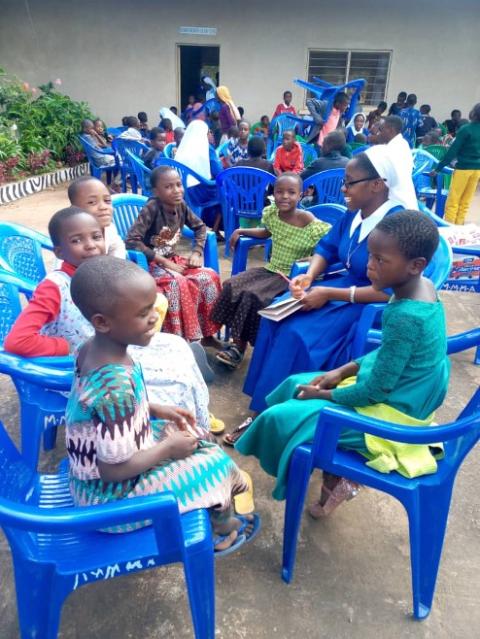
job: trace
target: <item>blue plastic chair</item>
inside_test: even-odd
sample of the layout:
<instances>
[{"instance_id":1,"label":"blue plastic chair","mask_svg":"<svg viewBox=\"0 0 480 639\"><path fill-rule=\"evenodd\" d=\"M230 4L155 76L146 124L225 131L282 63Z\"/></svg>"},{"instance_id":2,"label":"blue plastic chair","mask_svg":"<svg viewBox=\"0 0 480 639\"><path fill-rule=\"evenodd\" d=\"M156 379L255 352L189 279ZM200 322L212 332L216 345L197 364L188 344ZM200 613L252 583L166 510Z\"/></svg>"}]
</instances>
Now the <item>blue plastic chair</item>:
<instances>
[{"instance_id":1,"label":"blue plastic chair","mask_svg":"<svg viewBox=\"0 0 480 639\"><path fill-rule=\"evenodd\" d=\"M478 390L456 421L443 426L422 428L393 424L365 417L339 407L325 408L320 414L313 444L299 446L295 451L290 462L287 487L285 517L282 574L283 581L290 583L293 578L297 541L303 507L310 476L315 468L347 478L391 495L400 501L406 510L409 520L413 600L413 614L416 619L423 619L429 615L433 599L455 477L464 459L480 437L480 390ZM413 444L426 444L441 441L445 443L445 459L441 461L435 474L408 480L395 472L382 474L366 466L365 461L359 454L336 449L338 440L342 428L349 428L391 440Z\"/></svg>"},{"instance_id":2,"label":"blue plastic chair","mask_svg":"<svg viewBox=\"0 0 480 639\"><path fill-rule=\"evenodd\" d=\"M36 231L22 225L9 222L0 222L0 267L15 274L24 279L36 284L46 276L46 270L42 253L42 249L52 251L53 247L50 238Z\"/></svg>"},{"instance_id":3,"label":"blue plastic chair","mask_svg":"<svg viewBox=\"0 0 480 639\"><path fill-rule=\"evenodd\" d=\"M319 204L309 208L308 211L314 215L317 218L332 225L333 225L344 215L347 210L346 207L339 204Z\"/></svg>"},{"instance_id":4,"label":"blue plastic chair","mask_svg":"<svg viewBox=\"0 0 480 639\"><path fill-rule=\"evenodd\" d=\"M229 244L230 237L239 224L239 217L260 220L265 204L265 197L269 186L275 183L276 177L270 173L257 168L245 167L233 167L220 172L216 179L222 210L225 239L225 256L229 255L230 251Z\"/></svg>"},{"instance_id":5,"label":"blue plastic chair","mask_svg":"<svg viewBox=\"0 0 480 639\"><path fill-rule=\"evenodd\" d=\"M304 181L304 192L309 187L314 186L316 195L315 198L315 204L333 204L346 205L342 191L343 180L345 175L345 169L332 169L320 172L309 177Z\"/></svg>"},{"instance_id":6,"label":"blue plastic chair","mask_svg":"<svg viewBox=\"0 0 480 639\"><path fill-rule=\"evenodd\" d=\"M206 179L185 165L175 160L166 158L162 158L157 162L157 166L167 165L176 170L180 175L184 189L184 198L187 204L198 217L202 217L202 213L204 209L217 206L220 204L215 181ZM200 193L194 188L198 185L205 186L211 195L204 195L204 192Z\"/></svg>"},{"instance_id":7,"label":"blue plastic chair","mask_svg":"<svg viewBox=\"0 0 480 639\"><path fill-rule=\"evenodd\" d=\"M176 143L174 142L169 142L165 147L163 152L165 157L171 159L173 159L173 150L176 149Z\"/></svg>"},{"instance_id":8,"label":"blue plastic chair","mask_svg":"<svg viewBox=\"0 0 480 639\"><path fill-rule=\"evenodd\" d=\"M0 423L0 522L11 549L14 569L20 634L23 639L57 639L62 607L68 595L84 585L139 571L175 563L183 564L195 636L199 639L215 639L215 593L213 543L207 510L195 510L180 516L175 496L169 491L145 497L119 500L108 504L76 508L71 499L67 470L56 474L40 475L27 465ZM146 520L152 521L152 525L134 532L119 534L101 533L98 529ZM83 612L83 625L88 636L90 623L88 611Z\"/></svg>"},{"instance_id":9,"label":"blue plastic chair","mask_svg":"<svg viewBox=\"0 0 480 639\"><path fill-rule=\"evenodd\" d=\"M112 136L117 137L122 133L128 129L129 128L125 126L121 126L119 127L107 127L107 133Z\"/></svg>"},{"instance_id":10,"label":"blue plastic chair","mask_svg":"<svg viewBox=\"0 0 480 639\"><path fill-rule=\"evenodd\" d=\"M352 149L352 157L364 152L370 148L370 145L365 145L363 146Z\"/></svg>"},{"instance_id":11,"label":"blue plastic chair","mask_svg":"<svg viewBox=\"0 0 480 639\"><path fill-rule=\"evenodd\" d=\"M101 149L94 146L81 135L79 135L78 138L82 146L88 161L91 175L101 180L103 175L105 172L107 184L110 184L112 180L112 176L118 168L117 162L114 166L98 166L95 162L95 154L98 154L112 156L114 152L110 149Z\"/></svg>"},{"instance_id":12,"label":"blue plastic chair","mask_svg":"<svg viewBox=\"0 0 480 639\"><path fill-rule=\"evenodd\" d=\"M304 166L306 168L315 161L318 157L317 151L313 145L299 142L302 149Z\"/></svg>"},{"instance_id":13,"label":"blue plastic chair","mask_svg":"<svg viewBox=\"0 0 480 639\"><path fill-rule=\"evenodd\" d=\"M117 161L121 170L122 188L123 192L127 192L127 179L130 177L132 192L137 193L137 179L130 158L130 153L141 159L145 153L149 150L148 146L142 142L136 140L132 140L120 138L117 138L111 143L117 157Z\"/></svg>"},{"instance_id":14,"label":"blue plastic chair","mask_svg":"<svg viewBox=\"0 0 480 639\"><path fill-rule=\"evenodd\" d=\"M142 160L130 151L127 149L126 154L129 160L134 175L136 179L137 187L139 183L143 196L151 197L152 193L150 181L150 177L152 170L147 167Z\"/></svg>"},{"instance_id":15,"label":"blue plastic chair","mask_svg":"<svg viewBox=\"0 0 480 639\"><path fill-rule=\"evenodd\" d=\"M64 413L68 394L72 383L73 361L71 357L37 358L26 359L6 352L2 348L4 340L21 311L20 293L29 298L33 292L35 285L5 271L0 271L0 372L10 376L18 394L20 407L20 425L22 454L27 464L33 469L37 467L40 451L40 444L43 435L45 451L54 448L58 426L64 423Z\"/></svg>"},{"instance_id":16,"label":"blue plastic chair","mask_svg":"<svg viewBox=\"0 0 480 639\"><path fill-rule=\"evenodd\" d=\"M129 230L138 216L138 215L148 200L145 196L130 194L119 194L112 197L113 209L113 221L120 236L124 241ZM204 262L205 266L213 269L219 274L219 266L217 244L215 233L208 230L204 250ZM141 266L148 270L148 265L145 256L141 253L137 251L128 251L130 259L137 262ZM189 228L184 226L182 230L182 235L194 241L194 232ZM130 255L134 253L138 254L138 257Z\"/></svg>"},{"instance_id":17,"label":"blue plastic chair","mask_svg":"<svg viewBox=\"0 0 480 639\"><path fill-rule=\"evenodd\" d=\"M225 157L229 154L227 153L229 142L227 139L223 144L219 145L216 150L216 153L219 158Z\"/></svg>"}]
</instances>

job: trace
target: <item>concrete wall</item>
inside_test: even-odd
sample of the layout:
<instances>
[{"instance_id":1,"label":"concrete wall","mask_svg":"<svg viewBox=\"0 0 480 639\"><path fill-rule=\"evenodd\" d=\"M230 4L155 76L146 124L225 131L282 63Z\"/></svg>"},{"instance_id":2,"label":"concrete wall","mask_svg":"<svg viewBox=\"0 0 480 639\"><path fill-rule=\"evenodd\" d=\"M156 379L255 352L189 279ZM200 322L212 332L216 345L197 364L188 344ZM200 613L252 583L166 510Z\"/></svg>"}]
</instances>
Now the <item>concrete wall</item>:
<instances>
[{"instance_id":1,"label":"concrete wall","mask_svg":"<svg viewBox=\"0 0 480 639\"><path fill-rule=\"evenodd\" d=\"M270 114L285 88L293 88L296 106L303 105L303 91L291 84L294 77L305 77L309 48L366 49L392 50L392 56L387 99L392 101L400 89L417 93L420 102L431 102L434 115L443 119L452 108L460 108L465 113L480 99L479 66L480 61L479 0L403 0L399 2L380 2L372 0L343 0L340 4L319 0L274 0L270 3L251 0L236 2L221 0L164 2L160 0L31 0L27 3L16 0L0 0L0 65L31 83L36 84L61 77L64 91L75 98L88 101L94 111L110 124L116 124L122 115L145 109L154 123L158 107L177 103L179 94L176 44L219 44L221 82L229 86L236 102L244 106L249 119L253 120L265 112ZM216 36L180 36L178 26L212 26L218 29Z\"/></svg>"}]
</instances>

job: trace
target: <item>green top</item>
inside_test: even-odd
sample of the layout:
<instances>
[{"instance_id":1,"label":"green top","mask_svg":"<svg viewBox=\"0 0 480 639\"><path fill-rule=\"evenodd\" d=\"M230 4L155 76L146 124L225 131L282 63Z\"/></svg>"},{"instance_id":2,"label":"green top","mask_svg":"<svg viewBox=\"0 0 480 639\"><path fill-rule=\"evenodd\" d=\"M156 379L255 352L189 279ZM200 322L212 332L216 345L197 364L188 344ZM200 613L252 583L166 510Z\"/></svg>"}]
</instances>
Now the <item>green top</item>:
<instances>
[{"instance_id":1,"label":"green top","mask_svg":"<svg viewBox=\"0 0 480 639\"><path fill-rule=\"evenodd\" d=\"M457 157L458 159L455 169L466 170L480 170L480 122L473 122L463 126L458 131L455 139L443 158L437 165L436 170L439 171Z\"/></svg>"},{"instance_id":2,"label":"green top","mask_svg":"<svg viewBox=\"0 0 480 639\"><path fill-rule=\"evenodd\" d=\"M313 250L317 243L330 229L330 225L326 223L316 219L303 227L297 227L280 220L277 206L273 204L263 210L261 224L272 234L272 249L271 258L265 268L273 272L281 272L288 275L294 262L300 259L311 255Z\"/></svg>"},{"instance_id":3,"label":"green top","mask_svg":"<svg viewBox=\"0 0 480 639\"><path fill-rule=\"evenodd\" d=\"M447 354L445 315L441 302L431 303L406 299L396 301L394 297L383 313L382 326L382 342L379 348L356 360L360 367L355 385L333 389L332 397L335 402L352 407L360 407L384 403L417 419L426 419L442 402L447 390L450 366Z\"/></svg>"}]
</instances>

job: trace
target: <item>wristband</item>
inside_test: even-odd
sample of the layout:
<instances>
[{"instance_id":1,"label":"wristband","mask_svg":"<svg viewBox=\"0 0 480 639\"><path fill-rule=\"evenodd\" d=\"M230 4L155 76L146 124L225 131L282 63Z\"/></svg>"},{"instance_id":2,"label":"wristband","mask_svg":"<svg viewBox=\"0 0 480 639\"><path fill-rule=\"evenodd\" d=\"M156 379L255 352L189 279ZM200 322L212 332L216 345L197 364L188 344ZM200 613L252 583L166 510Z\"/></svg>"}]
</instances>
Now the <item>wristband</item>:
<instances>
[{"instance_id":1,"label":"wristband","mask_svg":"<svg viewBox=\"0 0 480 639\"><path fill-rule=\"evenodd\" d=\"M355 298L356 286L351 286L349 290L350 290L350 303L355 303Z\"/></svg>"}]
</instances>

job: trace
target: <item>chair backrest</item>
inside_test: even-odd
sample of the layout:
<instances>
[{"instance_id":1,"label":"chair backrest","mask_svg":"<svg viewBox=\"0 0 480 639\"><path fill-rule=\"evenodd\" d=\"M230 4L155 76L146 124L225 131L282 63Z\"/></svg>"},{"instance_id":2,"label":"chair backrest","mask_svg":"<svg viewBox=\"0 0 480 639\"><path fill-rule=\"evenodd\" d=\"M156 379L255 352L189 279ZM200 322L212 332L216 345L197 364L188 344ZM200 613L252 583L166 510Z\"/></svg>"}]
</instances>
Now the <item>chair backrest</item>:
<instances>
[{"instance_id":1,"label":"chair backrest","mask_svg":"<svg viewBox=\"0 0 480 639\"><path fill-rule=\"evenodd\" d=\"M200 194L198 190L191 188L201 184L210 187L215 187L216 185L214 181L206 179L185 165L175 160L166 158L162 158L157 161L157 166L165 165L171 167L178 172L181 178L184 190L184 198L187 204L192 210L196 214L201 217L203 207L214 205L218 205L218 199L216 193L216 189L214 189L214 195L206 194L201 190Z\"/></svg>"},{"instance_id":2,"label":"chair backrest","mask_svg":"<svg viewBox=\"0 0 480 639\"><path fill-rule=\"evenodd\" d=\"M428 152L422 149L413 149L412 154L414 166L413 171L414 175L418 171L420 167L426 165L426 169L422 170L432 170L436 166L437 162L436 158Z\"/></svg>"},{"instance_id":3,"label":"chair backrest","mask_svg":"<svg viewBox=\"0 0 480 639\"><path fill-rule=\"evenodd\" d=\"M146 196L150 196L152 191L151 192L150 176L152 172L143 162L143 161L129 150L127 148L126 153L130 165L137 180L141 187L142 191L142 195Z\"/></svg>"},{"instance_id":4,"label":"chair backrest","mask_svg":"<svg viewBox=\"0 0 480 639\"><path fill-rule=\"evenodd\" d=\"M24 288L25 283L14 275L5 271L0 271L0 346L3 345L5 338L10 331L14 323L21 312L22 308L19 292L19 288L25 293L31 294L34 289L33 285L27 289Z\"/></svg>"},{"instance_id":5,"label":"chair backrest","mask_svg":"<svg viewBox=\"0 0 480 639\"><path fill-rule=\"evenodd\" d=\"M304 166L306 169L314 161L318 158L317 152L314 146L310 144L303 143L299 142L302 149Z\"/></svg>"},{"instance_id":6,"label":"chair backrest","mask_svg":"<svg viewBox=\"0 0 480 639\"><path fill-rule=\"evenodd\" d=\"M316 195L316 204L336 204L345 205L345 200L341 190L345 172L344 168L326 170L309 177L304 182L304 190L311 186L315 187Z\"/></svg>"},{"instance_id":7,"label":"chair backrest","mask_svg":"<svg viewBox=\"0 0 480 639\"><path fill-rule=\"evenodd\" d=\"M0 267L36 284L42 280L46 274L46 270L42 254L42 248L52 250L53 248L51 241L48 237L29 228L21 225L7 222L0 222Z\"/></svg>"},{"instance_id":8,"label":"chair backrest","mask_svg":"<svg viewBox=\"0 0 480 639\"><path fill-rule=\"evenodd\" d=\"M115 137L119 136L122 132L126 131L128 127L124 126L119 126L121 127L107 127L107 133L112 136Z\"/></svg>"},{"instance_id":9,"label":"chair backrest","mask_svg":"<svg viewBox=\"0 0 480 639\"><path fill-rule=\"evenodd\" d=\"M441 288L449 276L452 266L453 259L452 250L446 239L440 235L439 245L432 259L425 270L424 275L430 279L438 291Z\"/></svg>"},{"instance_id":10,"label":"chair backrest","mask_svg":"<svg viewBox=\"0 0 480 639\"><path fill-rule=\"evenodd\" d=\"M272 121L270 126L271 136L274 141L274 146L276 145L277 141L281 140L284 132L291 129L296 131L297 121L299 119L292 115L294 114L283 113L275 117Z\"/></svg>"},{"instance_id":11,"label":"chair backrest","mask_svg":"<svg viewBox=\"0 0 480 639\"><path fill-rule=\"evenodd\" d=\"M89 163L95 166L95 158L94 153L101 153L101 149L97 148L85 139L83 135L79 135L78 138L82 146Z\"/></svg>"},{"instance_id":12,"label":"chair backrest","mask_svg":"<svg viewBox=\"0 0 480 639\"><path fill-rule=\"evenodd\" d=\"M137 218L140 211L148 200L148 197L142 195L130 194L119 194L112 197L113 211L113 220L117 230L122 240L125 240L129 230Z\"/></svg>"},{"instance_id":13,"label":"chair backrest","mask_svg":"<svg viewBox=\"0 0 480 639\"><path fill-rule=\"evenodd\" d=\"M260 169L247 167L233 167L223 171L218 175L216 179L220 194L224 216L227 209L232 212L234 216L239 216L251 218L260 218L265 204L265 198L267 187L275 182L275 176L267 172Z\"/></svg>"},{"instance_id":14,"label":"chair backrest","mask_svg":"<svg viewBox=\"0 0 480 639\"><path fill-rule=\"evenodd\" d=\"M149 147L142 142L136 140L132 140L120 138L117 138L112 141L112 147L117 155L120 156L121 162L130 166L129 156L127 155L127 151L139 158L142 158L145 153L149 150Z\"/></svg>"},{"instance_id":15,"label":"chair backrest","mask_svg":"<svg viewBox=\"0 0 480 639\"><path fill-rule=\"evenodd\" d=\"M352 157L364 152L369 148L370 148L370 145L361 144L358 146L354 148L351 146L355 143L353 143L350 145L352 148Z\"/></svg>"},{"instance_id":16,"label":"chair backrest","mask_svg":"<svg viewBox=\"0 0 480 639\"><path fill-rule=\"evenodd\" d=\"M220 158L226 156L229 143L229 140L227 140L219 146L217 147L216 152L217 156Z\"/></svg>"},{"instance_id":17,"label":"chair backrest","mask_svg":"<svg viewBox=\"0 0 480 639\"><path fill-rule=\"evenodd\" d=\"M344 206L336 204L320 204L308 208L308 211L320 220L328 223L332 225L332 226L344 215L347 210L348 209Z\"/></svg>"},{"instance_id":18,"label":"chair backrest","mask_svg":"<svg viewBox=\"0 0 480 639\"><path fill-rule=\"evenodd\" d=\"M171 159L173 159L173 151L176 147L176 143L174 142L169 142L165 147L163 152L165 157Z\"/></svg>"}]
</instances>

